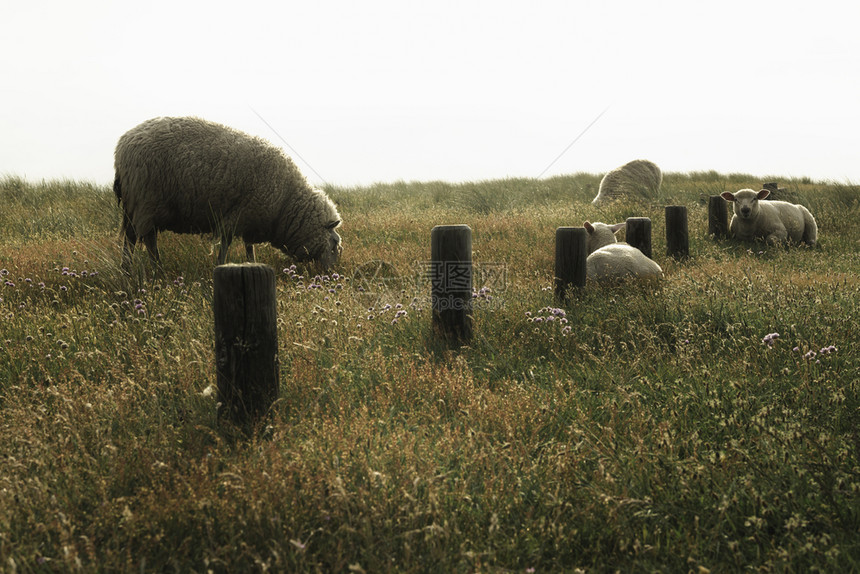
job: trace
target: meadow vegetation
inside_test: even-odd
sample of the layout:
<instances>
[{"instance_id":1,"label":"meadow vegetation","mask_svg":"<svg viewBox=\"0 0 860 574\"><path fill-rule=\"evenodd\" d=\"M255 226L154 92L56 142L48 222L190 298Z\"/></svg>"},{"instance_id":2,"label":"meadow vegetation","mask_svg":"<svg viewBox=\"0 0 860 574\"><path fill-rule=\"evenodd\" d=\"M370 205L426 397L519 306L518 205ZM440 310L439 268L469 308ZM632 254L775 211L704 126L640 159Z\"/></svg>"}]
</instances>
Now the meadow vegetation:
<instances>
[{"instance_id":1,"label":"meadow vegetation","mask_svg":"<svg viewBox=\"0 0 860 574\"><path fill-rule=\"evenodd\" d=\"M0 184L0 572L99 571L552 572L655 571L860 571L860 336L860 189L854 185L773 178L808 206L819 222L819 246L788 249L715 240L707 234L707 197L763 183L750 175L709 173L666 174L659 199L650 204L616 203L594 208L599 175L463 183L399 182L328 190L344 217L342 261L328 276L295 265L270 247L258 247L258 260L277 269L281 392L268 419L248 438L216 417L212 299L213 239L164 233L160 243L164 271L156 277L142 248L130 277L120 271L119 212L110 186L68 181L29 182L7 175ZM554 229L590 220L613 223L631 216L652 217L654 257L667 275L662 287L586 288L563 305L553 298ZM475 267L475 337L468 346L452 351L433 337L423 263L429 259L432 226L461 223L472 227ZM681 263L665 257L664 205L688 206L691 258ZM241 241L229 260L243 260Z\"/></svg>"}]
</instances>

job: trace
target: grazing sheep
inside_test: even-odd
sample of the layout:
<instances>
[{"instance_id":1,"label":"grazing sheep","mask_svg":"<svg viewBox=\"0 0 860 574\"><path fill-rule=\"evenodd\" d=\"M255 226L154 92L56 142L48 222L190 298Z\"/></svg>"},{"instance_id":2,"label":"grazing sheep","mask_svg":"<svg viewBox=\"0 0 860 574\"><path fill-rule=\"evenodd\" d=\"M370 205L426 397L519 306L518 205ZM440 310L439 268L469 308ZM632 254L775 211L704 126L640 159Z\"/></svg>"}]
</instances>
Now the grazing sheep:
<instances>
[{"instance_id":1,"label":"grazing sheep","mask_svg":"<svg viewBox=\"0 0 860 574\"><path fill-rule=\"evenodd\" d=\"M724 199L734 203L734 213L729 227L733 236L744 241L752 241L763 238L770 245L787 242L796 243L804 242L811 246L815 246L817 239L817 225L811 213L803 206L781 201L759 201L768 197L770 192L766 188L758 192L751 189L743 189L735 193L727 192L720 194Z\"/></svg>"},{"instance_id":2,"label":"grazing sheep","mask_svg":"<svg viewBox=\"0 0 860 574\"><path fill-rule=\"evenodd\" d=\"M601 181L598 194L592 201L593 205L614 199L625 197L651 198L656 196L662 183L662 173L659 167L651 161L645 160L634 160L607 173Z\"/></svg>"},{"instance_id":3,"label":"grazing sheep","mask_svg":"<svg viewBox=\"0 0 860 574\"><path fill-rule=\"evenodd\" d=\"M312 188L292 161L278 148L265 141L222 125L191 117L163 117L149 120L131 129L119 139L115 152L115 193L123 212L120 237L124 237L123 264L127 269L137 240L142 239L153 261L158 263L157 232L163 230L184 233L216 233L220 238L218 264L225 263L228 248L234 236L244 239L248 261L254 261L254 243L268 242L299 261L312 260L327 268L337 262L341 251L341 239L335 229L342 221L336 207L323 191Z\"/></svg>"},{"instance_id":4,"label":"grazing sheep","mask_svg":"<svg viewBox=\"0 0 860 574\"><path fill-rule=\"evenodd\" d=\"M597 222L593 223L586 222L582 225L588 233L588 250L589 254L586 260L586 275L588 279L600 282L610 282L633 278L647 280L660 280L663 276L662 269L657 263L647 257L638 249L628 244L617 242L615 233L626 227L624 223L609 225Z\"/></svg>"}]
</instances>

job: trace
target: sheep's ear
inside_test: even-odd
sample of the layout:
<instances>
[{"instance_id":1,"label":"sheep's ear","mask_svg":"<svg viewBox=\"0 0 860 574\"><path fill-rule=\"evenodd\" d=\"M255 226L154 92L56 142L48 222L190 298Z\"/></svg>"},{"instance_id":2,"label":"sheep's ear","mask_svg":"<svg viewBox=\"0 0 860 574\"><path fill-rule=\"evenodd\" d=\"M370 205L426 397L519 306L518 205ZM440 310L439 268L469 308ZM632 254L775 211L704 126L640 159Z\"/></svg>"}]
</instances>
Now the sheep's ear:
<instances>
[{"instance_id":1,"label":"sheep's ear","mask_svg":"<svg viewBox=\"0 0 860 574\"><path fill-rule=\"evenodd\" d=\"M757 193L757 198L760 200L766 199L770 194L770 190L766 189L762 189Z\"/></svg>"},{"instance_id":2,"label":"sheep's ear","mask_svg":"<svg viewBox=\"0 0 860 574\"><path fill-rule=\"evenodd\" d=\"M730 202L734 202L735 198L734 194L728 191L726 191L721 194L721 197L725 200Z\"/></svg>"},{"instance_id":3,"label":"sheep's ear","mask_svg":"<svg viewBox=\"0 0 860 574\"><path fill-rule=\"evenodd\" d=\"M341 220L337 220L327 224L325 227L327 229L332 230L339 226L341 224Z\"/></svg>"},{"instance_id":4,"label":"sheep's ear","mask_svg":"<svg viewBox=\"0 0 860 574\"><path fill-rule=\"evenodd\" d=\"M616 233L625 228L626 224L627 223L623 222L621 223L617 223L609 226L613 233Z\"/></svg>"},{"instance_id":5,"label":"sheep's ear","mask_svg":"<svg viewBox=\"0 0 860 574\"><path fill-rule=\"evenodd\" d=\"M594 228L590 222L586 221L583 224L583 226L590 235L594 232Z\"/></svg>"}]
</instances>

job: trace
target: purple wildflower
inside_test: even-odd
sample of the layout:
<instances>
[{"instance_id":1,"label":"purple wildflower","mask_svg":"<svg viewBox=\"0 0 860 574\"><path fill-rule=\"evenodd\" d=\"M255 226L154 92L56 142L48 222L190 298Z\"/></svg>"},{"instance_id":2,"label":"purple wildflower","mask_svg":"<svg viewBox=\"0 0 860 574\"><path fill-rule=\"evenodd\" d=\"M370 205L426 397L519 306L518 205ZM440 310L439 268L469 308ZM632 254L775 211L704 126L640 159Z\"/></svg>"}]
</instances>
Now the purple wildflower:
<instances>
[{"instance_id":1,"label":"purple wildflower","mask_svg":"<svg viewBox=\"0 0 860 574\"><path fill-rule=\"evenodd\" d=\"M773 347L774 342L779 338L780 334L775 332L766 335L761 341L765 344L770 348Z\"/></svg>"}]
</instances>

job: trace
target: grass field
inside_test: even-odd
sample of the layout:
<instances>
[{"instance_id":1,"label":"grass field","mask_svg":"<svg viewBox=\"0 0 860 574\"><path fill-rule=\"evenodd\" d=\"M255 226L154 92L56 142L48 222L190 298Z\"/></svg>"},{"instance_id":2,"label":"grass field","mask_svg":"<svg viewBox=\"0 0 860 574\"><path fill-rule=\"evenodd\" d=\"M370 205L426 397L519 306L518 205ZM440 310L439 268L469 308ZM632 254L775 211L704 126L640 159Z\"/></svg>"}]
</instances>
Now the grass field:
<instances>
[{"instance_id":1,"label":"grass field","mask_svg":"<svg viewBox=\"0 0 860 574\"><path fill-rule=\"evenodd\" d=\"M806 180L779 180L790 196L810 207L820 226L819 247L783 249L714 240L707 235L707 196L763 184L757 177L711 173L668 174L655 203L591 206L600 176L580 174L546 180L515 179L461 184L402 182L328 191L344 216L342 261L328 276L314 276L268 247L258 247L258 260L276 268L281 392L266 426L246 440L216 418L212 297L212 238L164 233L160 240L165 273L154 279L143 249L131 278L119 270L118 208L108 185L54 181L35 183L7 176L0 185L0 571L355 572L860 571L860 224L860 187ZM618 222L632 215L652 218L654 257L667 274L661 288L586 289L562 306L552 296L555 228L589 221ZM430 256L430 231L435 224L469 224L476 272L475 336L468 347L450 351L432 336L428 290L418 271ZM688 206L691 258L682 264L666 258L663 205ZM234 263L243 257L241 242L230 253ZM383 271L367 281L367 269Z\"/></svg>"}]
</instances>

